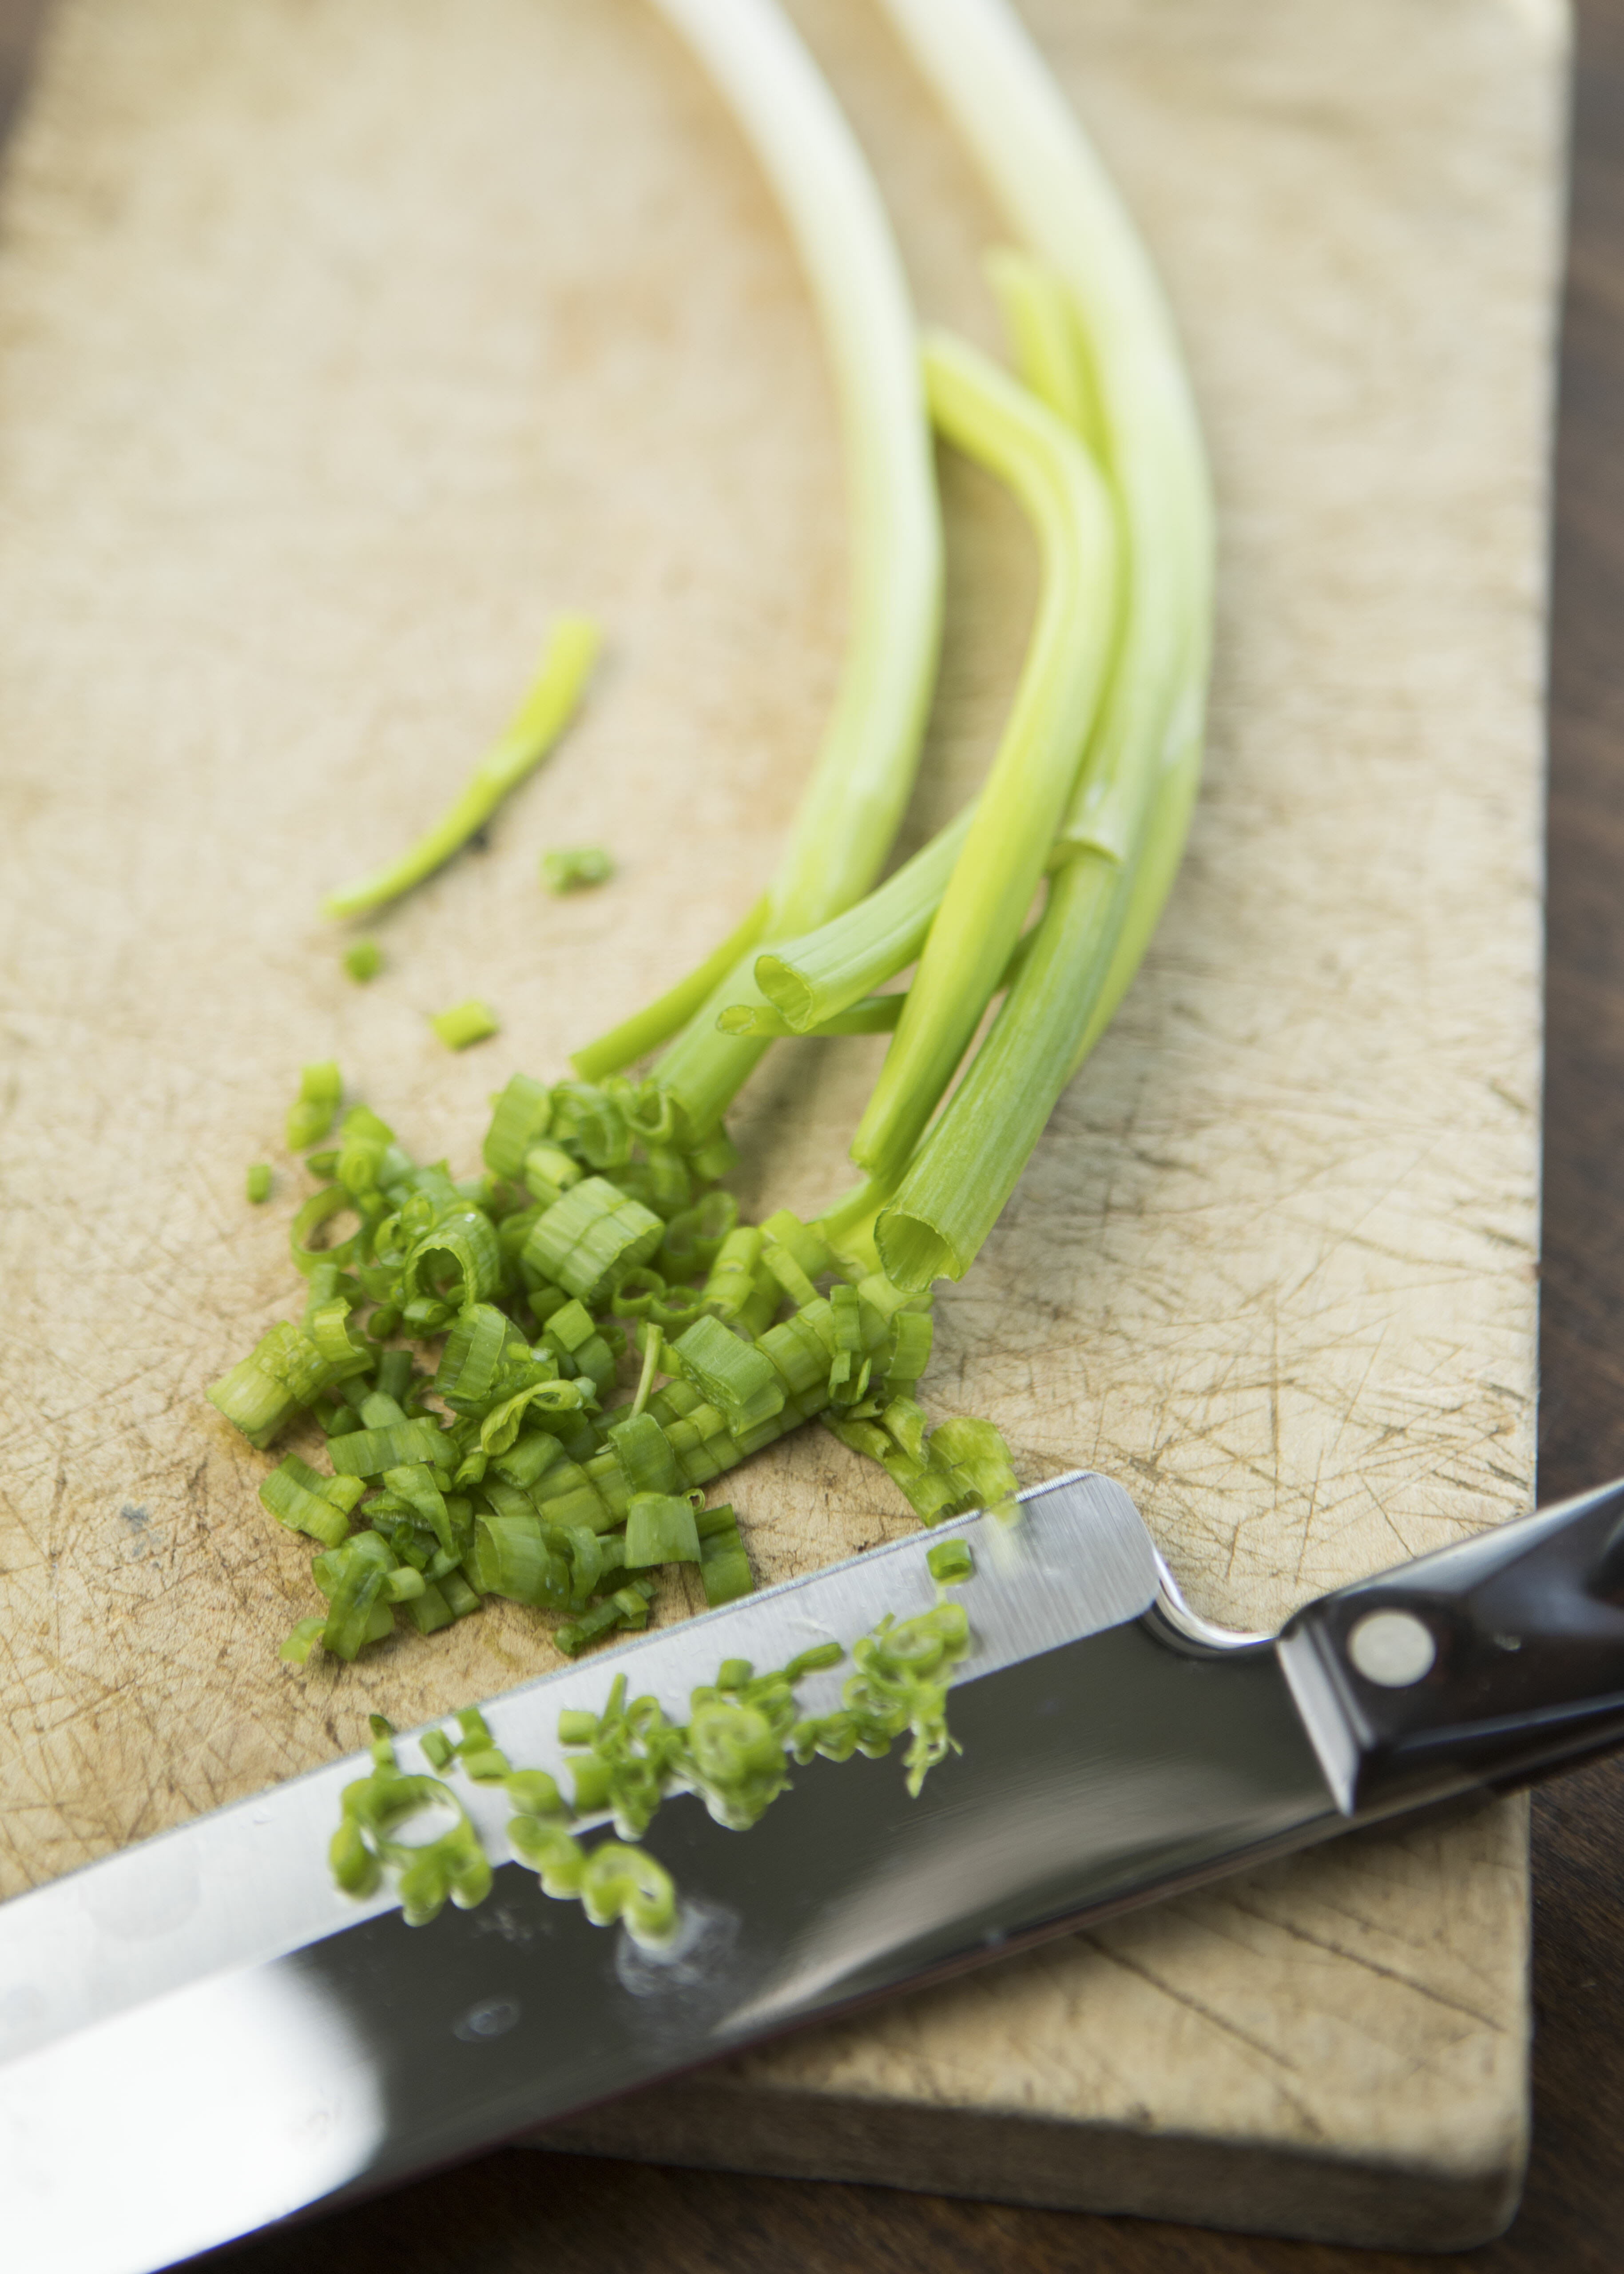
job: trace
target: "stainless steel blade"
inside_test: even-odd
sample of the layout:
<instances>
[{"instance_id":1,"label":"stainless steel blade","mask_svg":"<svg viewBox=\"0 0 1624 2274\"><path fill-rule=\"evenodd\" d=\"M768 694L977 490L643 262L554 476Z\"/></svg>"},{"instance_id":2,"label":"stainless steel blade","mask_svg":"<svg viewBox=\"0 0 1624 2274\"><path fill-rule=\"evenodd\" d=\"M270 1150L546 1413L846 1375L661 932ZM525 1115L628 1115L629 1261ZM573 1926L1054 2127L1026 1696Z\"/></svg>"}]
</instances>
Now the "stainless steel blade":
<instances>
[{"instance_id":1,"label":"stainless steel blade","mask_svg":"<svg viewBox=\"0 0 1624 2274\"><path fill-rule=\"evenodd\" d=\"M883 1991L1339 1827L1342 1821L1271 1644L1206 1630L1184 1611L1129 1499L1107 1480L1080 1475L1026 1495L1021 1523L965 1519L977 1570L961 1590L974 1641L952 1695L951 1724L963 1746L910 1801L898 1759L812 1764L747 1837L719 1827L691 1797L668 1803L644 1842L671 1870L684 1899L677 1939L655 1957L544 1894L507 1847L502 1796L470 1788L470 1805L498 1872L487 1903L410 1931L386 1897L357 1907L331 1888L325 1858L342 1786L367 1766L351 1758L114 1857L0 1909L0 2166L10 2266L20 2274L141 2274L340 2193L381 2185ZM918 1536L515 1690L485 1709L497 1740L515 1761L559 1767L559 1712L601 1706L614 1670L675 1713L728 1655L771 1667L831 1635L848 1645L888 1610L906 1618L936 1599ZM838 1702L839 1669L802 1686L808 1711Z\"/></svg>"}]
</instances>

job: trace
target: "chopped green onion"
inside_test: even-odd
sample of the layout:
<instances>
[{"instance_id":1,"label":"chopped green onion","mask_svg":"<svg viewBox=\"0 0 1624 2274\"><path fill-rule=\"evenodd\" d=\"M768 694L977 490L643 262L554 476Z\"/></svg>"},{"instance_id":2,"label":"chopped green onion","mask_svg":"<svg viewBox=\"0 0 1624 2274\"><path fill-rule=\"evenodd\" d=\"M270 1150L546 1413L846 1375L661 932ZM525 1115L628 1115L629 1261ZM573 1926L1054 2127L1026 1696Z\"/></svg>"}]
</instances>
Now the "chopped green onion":
<instances>
[{"instance_id":1,"label":"chopped green onion","mask_svg":"<svg viewBox=\"0 0 1624 2274\"><path fill-rule=\"evenodd\" d=\"M605 1633L628 1627L640 1627L647 1622L648 1600L634 1585L620 1590L584 1613L581 1617L556 1629L553 1638L555 1646L567 1656L573 1657Z\"/></svg>"},{"instance_id":2,"label":"chopped green onion","mask_svg":"<svg viewBox=\"0 0 1624 2274\"><path fill-rule=\"evenodd\" d=\"M755 1580L741 1532L730 1506L705 1512L709 1517L727 1517L726 1525L712 1523L700 1529L700 1576L708 1608L717 1608L755 1592Z\"/></svg>"},{"instance_id":3,"label":"chopped green onion","mask_svg":"<svg viewBox=\"0 0 1624 2274\"><path fill-rule=\"evenodd\" d=\"M541 862L542 878L548 892L560 896L605 883L613 873L613 862L606 852L596 847L552 851L543 855Z\"/></svg>"},{"instance_id":4,"label":"chopped green onion","mask_svg":"<svg viewBox=\"0 0 1624 2274\"><path fill-rule=\"evenodd\" d=\"M384 1600L384 1582L396 1563L391 1549L377 1532L364 1530L316 1558L312 1569L318 1585L328 1600L329 1612L321 1634L322 1648L336 1657L352 1662L364 1645L389 1632L393 1626L393 1615Z\"/></svg>"},{"instance_id":5,"label":"chopped green onion","mask_svg":"<svg viewBox=\"0 0 1624 2274\"><path fill-rule=\"evenodd\" d=\"M358 938L345 952L342 960L344 969L352 979L360 983L366 983L377 975L382 968L383 960L381 951L376 942L370 938Z\"/></svg>"},{"instance_id":6,"label":"chopped green onion","mask_svg":"<svg viewBox=\"0 0 1624 2274\"><path fill-rule=\"evenodd\" d=\"M524 1176L527 1153L545 1135L552 1119L553 1095L551 1087L523 1073L515 1073L495 1102L495 1110L482 1148L484 1162L496 1175L515 1181ZM567 1156L560 1156L566 1165L573 1167Z\"/></svg>"},{"instance_id":7,"label":"chopped green onion","mask_svg":"<svg viewBox=\"0 0 1624 2274\"><path fill-rule=\"evenodd\" d=\"M974 1569L974 1553L968 1542L956 1539L939 1542L927 1550L926 1562L932 1577L939 1585L960 1583L973 1576Z\"/></svg>"},{"instance_id":8,"label":"chopped green onion","mask_svg":"<svg viewBox=\"0 0 1624 2274\"><path fill-rule=\"evenodd\" d=\"M258 1497L279 1523L321 1541L328 1548L336 1548L349 1535L350 1523L344 1510L312 1488L309 1481L315 1474L295 1457L290 1457L261 1480Z\"/></svg>"},{"instance_id":9,"label":"chopped green onion","mask_svg":"<svg viewBox=\"0 0 1624 2274\"><path fill-rule=\"evenodd\" d=\"M268 1200L272 1188L272 1171L268 1164L256 1162L248 1168L245 1178L245 1193L250 1203L259 1204Z\"/></svg>"},{"instance_id":10,"label":"chopped green onion","mask_svg":"<svg viewBox=\"0 0 1624 2274\"><path fill-rule=\"evenodd\" d=\"M505 1792L518 1814L537 1818L544 1818L565 1813L565 1805L555 1780L548 1772L538 1770L523 1770L509 1773L505 1781Z\"/></svg>"},{"instance_id":11,"label":"chopped green onion","mask_svg":"<svg viewBox=\"0 0 1624 2274\"><path fill-rule=\"evenodd\" d=\"M631 1269L647 1262L659 1246L665 1230L661 1219L602 1177L591 1177L570 1188L536 1221L523 1251L523 1261L572 1295L592 1304L602 1300Z\"/></svg>"},{"instance_id":12,"label":"chopped green onion","mask_svg":"<svg viewBox=\"0 0 1624 2274\"><path fill-rule=\"evenodd\" d=\"M703 1299L718 1318L730 1321L740 1317L756 1291L756 1271L761 1257L763 1238L758 1227L741 1226L726 1234L703 1288Z\"/></svg>"},{"instance_id":13,"label":"chopped green onion","mask_svg":"<svg viewBox=\"0 0 1624 2274\"><path fill-rule=\"evenodd\" d=\"M476 1524L475 1570L480 1586L487 1593L533 1606L568 1607L571 1592L568 1567L551 1547L549 1529L538 1516L480 1517Z\"/></svg>"},{"instance_id":14,"label":"chopped green onion","mask_svg":"<svg viewBox=\"0 0 1624 2274\"><path fill-rule=\"evenodd\" d=\"M596 626L582 616L560 616L551 629L538 675L508 728L476 767L468 785L439 821L402 855L382 870L339 889L323 902L323 913L334 918L363 914L392 900L433 873L488 822L504 799L545 756L572 716L601 641Z\"/></svg>"},{"instance_id":15,"label":"chopped green onion","mask_svg":"<svg viewBox=\"0 0 1624 2274\"><path fill-rule=\"evenodd\" d=\"M788 1782L783 1729L758 1704L732 1696L695 1698L686 1735L694 1787L705 1800L714 1818L733 1828L743 1829L754 1825ZM744 1681L727 1686L743 1690L750 1680L747 1673Z\"/></svg>"},{"instance_id":16,"label":"chopped green onion","mask_svg":"<svg viewBox=\"0 0 1624 2274\"><path fill-rule=\"evenodd\" d=\"M296 1410L307 1404L332 1379L332 1370L306 1334L284 1321L272 1328L250 1353L206 1391L209 1401L259 1449L267 1446Z\"/></svg>"},{"instance_id":17,"label":"chopped green onion","mask_svg":"<svg viewBox=\"0 0 1624 2274\"><path fill-rule=\"evenodd\" d=\"M491 1891L492 1871L470 1818L450 1787L434 1778L402 1774L398 1766L388 1724L375 1715L372 1773L344 1788L342 1819L329 1852L333 1877L342 1890L362 1899L374 1893L387 1872L394 1877L408 1925L425 1924L436 1916L448 1897L460 1909L477 1907ZM444 1809L455 1818L452 1828L432 1841L416 1844L399 1836L415 1818Z\"/></svg>"},{"instance_id":18,"label":"chopped green onion","mask_svg":"<svg viewBox=\"0 0 1624 2274\"><path fill-rule=\"evenodd\" d=\"M632 1494L673 1495L678 1485L675 1460L666 1434L654 1418L643 1411L608 1428L608 1439Z\"/></svg>"},{"instance_id":19,"label":"chopped green onion","mask_svg":"<svg viewBox=\"0 0 1624 2274\"><path fill-rule=\"evenodd\" d=\"M337 1474L364 1478L380 1477L388 1470L421 1462L450 1461L450 1443L438 1424L429 1419L401 1420L378 1427L368 1426L329 1441L329 1451Z\"/></svg>"},{"instance_id":20,"label":"chopped green onion","mask_svg":"<svg viewBox=\"0 0 1624 2274\"><path fill-rule=\"evenodd\" d=\"M279 1656L285 1662L298 1664L307 1663L312 1651L319 1642L326 1622L321 1616L312 1616L297 1623L281 1645Z\"/></svg>"},{"instance_id":21,"label":"chopped green onion","mask_svg":"<svg viewBox=\"0 0 1624 2274\"><path fill-rule=\"evenodd\" d=\"M429 1022L438 1037L451 1050L460 1050L500 1032L500 1022L488 1005L471 998L458 1006L431 1017Z\"/></svg>"},{"instance_id":22,"label":"chopped green onion","mask_svg":"<svg viewBox=\"0 0 1624 2274\"><path fill-rule=\"evenodd\" d=\"M679 1338L672 1350L684 1374L723 1414L735 1436L746 1433L773 1419L783 1410L785 1391L770 1359L753 1345L741 1343L714 1317L701 1318Z\"/></svg>"},{"instance_id":23,"label":"chopped green onion","mask_svg":"<svg viewBox=\"0 0 1624 2274\"><path fill-rule=\"evenodd\" d=\"M626 1528L626 1564L629 1570L674 1562L701 1563L702 1559L693 1507L686 1498L652 1491L633 1492Z\"/></svg>"},{"instance_id":24,"label":"chopped green onion","mask_svg":"<svg viewBox=\"0 0 1624 2274\"><path fill-rule=\"evenodd\" d=\"M478 1208L466 1207L447 1215L410 1248L400 1284L407 1299L428 1295L458 1309L483 1303L501 1286L502 1267L500 1246L489 1217Z\"/></svg>"},{"instance_id":25,"label":"chopped green onion","mask_svg":"<svg viewBox=\"0 0 1624 2274\"><path fill-rule=\"evenodd\" d=\"M578 1894L590 1922L599 1926L622 1921L634 1941L656 1948L669 1937L676 1916L675 1889L670 1876L658 1862L636 1847L610 1841L590 1851L582 1872Z\"/></svg>"},{"instance_id":26,"label":"chopped green onion","mask_svg":"<svg viewBox=\"0 0 1624 2274\"><path fill-rule=\"evenodd\" d=\"M476 1402L484 1398L496 1380L499 1366L513 1329L506 1315L489 1303L475 1301L462 1310L446 1337L434 1384L437 1394L447 1400L455 1397Z\"/></svg>"},{"instance_id":27,"label":"chopped green onion","mask_svg":"<svg viewBox=\"0 0 1624 2274\"><path fill-rule=\"evenodd\" d=\"M327 1135L333 1126L342 1097L342 1076L336 1062L327 1061L307 1065L302 1069L299 1095L287 1114L285 1136L289 1152L304 1151Z\"/></svg>"}]
</instances>

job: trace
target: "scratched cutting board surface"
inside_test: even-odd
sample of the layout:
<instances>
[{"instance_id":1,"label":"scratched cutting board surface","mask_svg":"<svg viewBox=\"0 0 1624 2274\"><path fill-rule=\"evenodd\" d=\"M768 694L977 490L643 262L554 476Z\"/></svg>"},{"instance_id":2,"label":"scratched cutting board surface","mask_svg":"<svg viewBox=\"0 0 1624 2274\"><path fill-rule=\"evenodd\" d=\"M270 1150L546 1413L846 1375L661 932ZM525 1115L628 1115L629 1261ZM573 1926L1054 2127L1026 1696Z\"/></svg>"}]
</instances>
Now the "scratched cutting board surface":
<instances>
[{"instance_id":1,"label":"scratched cutting board surface","mask_svg":"<svg viewBox=\"0 0 1624 2274\"><path fill-rule=\"evenodd\" d=\"M725 114L667 31L632 0L62 0L0 202L0 1892L9 1894L356 1745L368 1706L411 1723L551 1665L545 1626L511 1605L343 1670L282 1668L274 1644L313 1605L305 1551L256 1504L263 1469L200 1392L293 1299L285 1228L301 1184L275 1144L298 1063L330 1053L417 1156L473 1166L487 1096L515 1065L556 1076L569 1048L656 990L744 910L772 862L835 682L845 606L838 453L816 334L786 238ZM927 1404L996 1419L1029 1481L1086 1461L1125 1480L1199 1609L1269 1626L1312 1593L1526 1507L1534 1470L1542 536L1565 21L1545 0L1027 0L1027 17L1141 215L1184 324L1215 462L1223 552L1209 766L1187 865L1147 967L966 1285L944 1295ZM1500 1805L1292 1863L599 2113L569 2136L608 2151L861 2177L1368 2240L1461 2244L1507 2216L1525 2142L1527 1864L1522 1814ZM369 990L346 982L314 900L423 823L514 701L555 610L598 614L610 638L582 724L472 852L375 928L388 968ZM996 224L867 0L807 0L795 10L871 151L925 314L996 343L977 260ZM1031 617L1034 563L1014 511L977 475L944 464L951 578L944 671L909 841L951 812L986 764ZM739 1113L746 1202L825 1203L881 1044L799 1044L770 1058ZM759 1576L785 1577L910 1527L887 1483L813 1429L733 1481ZM606 842L615 883L565 903L538 891L541 847ZM501 1037L456 1058L424 1020L474 992L500 1009ZM279 1163L271 1204L245 1205L244 1165Z\"/></svg>"}]
</instances>

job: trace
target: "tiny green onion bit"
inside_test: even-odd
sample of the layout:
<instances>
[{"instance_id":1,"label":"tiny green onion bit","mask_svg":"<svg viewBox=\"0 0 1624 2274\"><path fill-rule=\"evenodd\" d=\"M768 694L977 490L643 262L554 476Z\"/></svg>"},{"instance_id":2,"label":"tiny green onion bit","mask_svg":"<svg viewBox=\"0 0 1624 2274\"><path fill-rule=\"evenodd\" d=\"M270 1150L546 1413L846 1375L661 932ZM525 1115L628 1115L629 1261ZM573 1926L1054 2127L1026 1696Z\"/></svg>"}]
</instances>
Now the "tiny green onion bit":
<instances>
[{"instance_id":1,"label":"tiny green onion bit","mask_svg":"<svg viewBox=\"0 0 1624 2274\"><path fill-rule=\"evenodd\" d=\"M375 977L382 968L383 956L376 942L370 938L359 938L351 944L342 957L343 967L350 976L357 983L365 983Z\"/></svg>"},{"instance_id":2,"label":"tiny green onion bit","mask_svg":"<svg viewBox=\"0 0 1624 2274\"><path fill-rule=\"evenodd\" d=\"M974 1566L974 1554L969 1543L960 1539L940 1541L927 1551L926 1562L932 1577L939 1585L951 1585L964 1581L973 1576Z\"/></svg>"},{"instance_id":3,"label":"tiny green onion bit","mask_svg":"<svg viewBox=\"0 0 1624 2274\"><path fill-rule=\"evenodd\" d=\"M272 1187L272 1172L268 1164L256 1162L248 1168L245 1178L246 1197L251 1203L259 1204L268 1200Z\"/></svg>"},{"instance_id":4,"label":"tiny green onion bit","mask_svg":"<svg viewBox=\"0 0 1624 2274\"><path fill-rule=\"evenodd\" d=\"M613 863L608 853L598 847L553 850L543 855L541 863L542 879L547 890L557 897L605 883L613 875Z\"/></svg>"},{"instance_id":5,"label":"tiny green onion bit","mask_svg":"<svg viewBox=\"0 0 1624 2274\"><path fill-rule=\"evenodd\" d=\"M287 1148L291 1152L303 1151L319 1142L331 1130L342 1094L342 1080L337 1063L327 1060L305 1065L302 1070L299 1094L288 1113L285 1131Z\"/></svg>"},{"instance_id":6,"label":"tiny green onion bit","mask_svg":"<svg viewBox=\"0 0 1624 2274\"><path fill-rule=\"evenodd\" d=\"M439 1038L450 1049L459 1050L500 1032L500 1022L488 1005L477 999L471 998L461 1005L431 1018L429 1022Z\"/></svg>"}]
</instances>

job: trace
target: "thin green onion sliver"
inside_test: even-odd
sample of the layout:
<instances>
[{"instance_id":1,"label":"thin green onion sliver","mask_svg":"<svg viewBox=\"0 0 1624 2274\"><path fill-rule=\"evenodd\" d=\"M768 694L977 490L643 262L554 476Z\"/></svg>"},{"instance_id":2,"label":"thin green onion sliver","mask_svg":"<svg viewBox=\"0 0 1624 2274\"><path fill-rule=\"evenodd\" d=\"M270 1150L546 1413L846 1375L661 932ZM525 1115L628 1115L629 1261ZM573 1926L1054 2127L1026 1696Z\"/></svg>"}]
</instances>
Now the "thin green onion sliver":
<instances>
[{"instance_id":1,"label":"thin green onion sliver","mask_svg":"<svg viewBox=\"0 0 1624 2274\"><path fill-rule=\"evenodd\" d=\"M355 916L387 904L432 875L490 819L501 802L545 756L572 716L601 642L598 629L589 619L574 614L560 617L552 627L537 677L507 729L475 768L467 786L437 823L404 854L380 870L341 887L323 902L323 914L335 918Z\"/></svg>"},{"instance_id":2,"label":"thin green onion sliver","mask_svg":"<svg viewBox=\"0 0 1624 2274\"><path fill-rule=\"evenodd\" d=\"M974 1030L1017 939L1070 796L1103 687L1116 624L1116 547L1113 513L1104 486L1080 440L1026 389L966 344L937 334L927 343L926 365L933 414L950 439L1010 485L1034 525L1042 558L1043 588L1032 640L1011 712L964 846L924 947L897 1033L853 1144L853 1157L873 1175L896 1175L906 1163Z\"/></svg>"}]
</instances>

